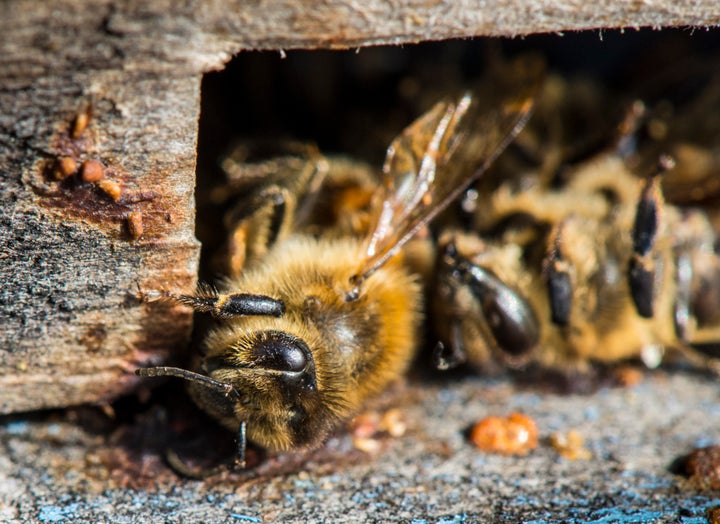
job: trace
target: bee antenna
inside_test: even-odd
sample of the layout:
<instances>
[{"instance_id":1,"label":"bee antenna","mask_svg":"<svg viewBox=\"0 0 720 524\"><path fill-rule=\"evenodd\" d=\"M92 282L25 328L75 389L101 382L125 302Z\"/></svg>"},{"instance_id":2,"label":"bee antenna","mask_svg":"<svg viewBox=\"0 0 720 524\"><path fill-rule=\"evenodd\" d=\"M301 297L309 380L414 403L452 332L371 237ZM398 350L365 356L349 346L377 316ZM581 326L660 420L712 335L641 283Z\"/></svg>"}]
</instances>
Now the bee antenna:
<instances>
[{"instance_id":1,"label":"bee antenna","mask_svg":"<svg viewBox=\"0 0 720 524\"><path fill-rule=\"evenodd\" d=\"M200 384L208 388L216 391L229 398L231 397L240 402L244 399L235 387L227 383L220 382L204 375L180 368L163 366L157 366L159 367L141 368L135 370L135 374L139 376L150 377L156 377L169 376L179 378Z\"/></svg>"},{"instance_id":2,"label":"bee antenna","mask_svg":"<svg viewBox=\"0 0 720 524\"><path fill-rule=\"evenodd\" d=\"M218 318L225 319L249 316L265 316L280 317L284 315L286 309L285 304L282 300L263 295L247 293L234 293L220 296L211 286L199 285L197 295L176 294L166 291L140 291L140 299L146 302L166 301L185 305L190 307L197 312L207 312Z\"/></svg>"}]
</instances>

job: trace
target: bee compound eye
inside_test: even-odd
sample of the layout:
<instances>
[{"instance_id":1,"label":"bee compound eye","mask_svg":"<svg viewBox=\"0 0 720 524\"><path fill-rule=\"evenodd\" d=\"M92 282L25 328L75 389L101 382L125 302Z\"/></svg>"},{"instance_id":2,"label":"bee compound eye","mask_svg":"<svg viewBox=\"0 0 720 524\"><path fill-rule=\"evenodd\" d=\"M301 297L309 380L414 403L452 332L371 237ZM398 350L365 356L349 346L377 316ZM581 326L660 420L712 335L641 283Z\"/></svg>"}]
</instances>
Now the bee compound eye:
<instances>
[{"instance_id":1,"label":"bee compound eye","mask_svg":"<svg viewBox=\"0 0 720 524\"><path fill-rule=\"evenodd\" d=\"M468 284L474 295L478 298L483 315L495 341L501 350L511 356L522 356L528 354L537 346L540 336L540 330L538 320L529 304L516 292L506 285L491 272L478 266L471 266L466 276Z\"/></svg>"},{"instance_id":2,"label":"bee compound eye","mask_svg":"<svg viewBox=\"0 0 720 524\"><path fill-rule=\"evenodd\" d=\"M310 359L308 346L304 341L287 333L279 331L269 331L261 333L253 346L254 361L257 367L286 372L301 372L307 368Z\"/></svg>"}]
</instances>

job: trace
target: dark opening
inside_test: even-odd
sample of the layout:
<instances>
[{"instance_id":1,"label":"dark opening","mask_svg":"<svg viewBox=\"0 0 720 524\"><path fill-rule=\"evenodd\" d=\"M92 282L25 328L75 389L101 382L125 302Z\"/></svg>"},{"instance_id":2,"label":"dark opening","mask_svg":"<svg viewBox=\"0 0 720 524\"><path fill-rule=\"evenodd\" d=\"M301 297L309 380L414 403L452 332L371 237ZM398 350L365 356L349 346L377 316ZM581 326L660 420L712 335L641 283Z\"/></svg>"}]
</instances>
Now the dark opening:
<instances>
[{"instance_id":1,"label":"dark opening","mask_svg":"<svg viewBox=\"0 0 720 524\"><path fill-rule=\"evenodd\" d=\"M200 197L223 180L218 161L235 141L245 139L298 140L316 143L323 153L341 153L380 165L389 142L400 130L450 88L481 75L490 57L510 56L530 50L540 51L545 57L550 71L593 78L622 97L629 97L637 89L649 94L660 72L714 61L720 69L717 53L720 43L717 32L683 29L645 30L570 33L565 35L536 35L524 38L459 40L392 47L388 46L342 51L242 52L232 59L224 70L206 74L202 83L202 101L198 147L197 191ZM204 245L203 260L219 246L222 212L213 206L204 206L199 198L197 235ZM212 280L218 275L202 272L201 279ZM676 94L682 98L684 86Z\"/></svg>"}]
</instances>

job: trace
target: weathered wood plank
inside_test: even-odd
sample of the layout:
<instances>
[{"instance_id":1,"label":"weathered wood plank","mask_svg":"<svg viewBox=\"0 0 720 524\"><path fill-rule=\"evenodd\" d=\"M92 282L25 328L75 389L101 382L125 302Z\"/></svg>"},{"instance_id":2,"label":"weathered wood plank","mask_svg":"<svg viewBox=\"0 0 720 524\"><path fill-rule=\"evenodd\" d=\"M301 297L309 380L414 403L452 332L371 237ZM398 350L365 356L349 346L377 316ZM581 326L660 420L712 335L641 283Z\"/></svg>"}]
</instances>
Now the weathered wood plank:
<instances>
[{"instance_id":1,"label":"weathered wood plank","mask_svg":"<svg viewBox=\"0 0 720 524\"><path fill-rule=\"evenodd\" d=\"M714 0L682 1L662 0L658 1L624 0L613 2L586 2L575 0L503 0L492 2L479 2L471 0L409 0L388 2L384 0L334 0L326 2L314 2L307 0L275 0L251 2L236 0L232 2L215 2L206 4L205 18L214 33L226 33L239 49L336 48L360 47L369 45L394 44L475 36L515 36L538 33L605 28L625 28L683 26L710 26L720 24L720 14ZM215 19L216 9L224 5L225 16Z\"/></svg>"},{"instance_id":2,"label":"weathered wood plank","mask_svg":"<svg viewBox=\"0 0 720 524\"><path fill-rule=\"evenodd\" d=\"M129 389L136 379L128 370L146 358L160 359L185 347L192 321L188 311L139 304L136 287L192 289L196 278L199 245L194 236L194 177L200 74L206 63L173 54L172 29L160 26L153 35L158 43L153 53L146 32L141 38L125 37L110 29L106 23L112 4L66 3L62 13L49 5L12 2L3 3L3 35L0 47L0 243L3 247L0 265L0 413L111 399ZM59 158L72 159L78 167L86 160L99 160L105 167L106 188L80 182L77 174L59 182L53 173ZM128 229L131 212L142 221L142 235ZM86 129L80 131L75 117L92 112ZM117 203L113 198L116 189L121 191Z\"/></svg>"}]
</instances>

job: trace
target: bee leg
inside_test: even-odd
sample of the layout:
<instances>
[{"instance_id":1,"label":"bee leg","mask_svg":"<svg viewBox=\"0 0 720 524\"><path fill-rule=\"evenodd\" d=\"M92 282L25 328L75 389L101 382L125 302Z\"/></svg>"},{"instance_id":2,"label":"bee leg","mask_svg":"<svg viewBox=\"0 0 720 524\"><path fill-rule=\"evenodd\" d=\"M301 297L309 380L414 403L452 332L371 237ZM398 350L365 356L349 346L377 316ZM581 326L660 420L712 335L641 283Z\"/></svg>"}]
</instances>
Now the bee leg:
<instances>
[{"instance_id":1,"label":"bee leg","mask_svg":"<svg viewBox=\"0 0 720 524\"><path fill-rule=\"evenodd\" d=\"M683 361L698 369L709 371L716 376L720 377L720 360L706 354L691 346L680 343L675 345L671 349L671 353L677 356Z\"/></svg>"},{"instance_id":2,"label":"bee leg","mask_svg":"<svg viewBox=\"0 0 720 524\"><path fill-rule=\"evenodd\" d=\"M232 463L220 464L210 468L199 468L193 467L184 462L174 450L170 449L166 450L165 454L165 458L168 464L176 473L189 478L201 480L226 472L232 472L245 470L246 464L245 458L247 442L246 433L247 424L244 420L240 425L238 433L237 445L238 445L237 453Z\"/></svg>"},{"instance_id":3,"label":"bee leg","mask_svg":"<svg viewBox=\"0 0 720 524\"><path fill-rule=\"evenodd\" d=\"M657 239L663 202L659 184L659 177L655 176L649 179L642 193L638 204L632 233L633 251L629 266L628 281L632 298L639 315L645 318L652 318L654 313L654 300L657 294L655 287L656 281L656 272L660 270L657 257L654 251L655 244Z\"/></svg>"},{"instance_id":4,"label":"bee leg","mask_svg":"<svg viewBox=\"0 0 720 524\"><path fill-rule=\"evenodd\" d=\"M437 370L447 370L452 369L466 362L467 358L461 328L461 311L457 311L449 315L449 340L447 345L442 341L438 341L432 353L433 362ZM442 265L449 271L447 279L443 279L443 283L440 287L443 291L443 301L463 309L457 303L457 289L461 284L456 270L458 253L454 238L443 247Z\"/></svg>"},{"instance_id":5,"label":"bee leg","mask_svg":"<svg viewBox=\"0 0 720 524\"><path fill-rule=\"evenodd\" d=\"M691 257L687 252L681 251L677 256L675 261L676 271L676 289L674 307L674 317L675 331L679 340L685 343L689 343L693 329L693 316L691 312L691 304L693 272Z\"/></svg>"},{"instance_id":6,"label":"bee leg","mask_svg":"<svg viewBox=\"0 0 720 524\"><path fill-rule=\"evenodd\" d=\"M242 421L238 429L237 444L238 448L236 457L232 466L232 470L240 470L245 469L246 465L247 430L247 421Z\"/></svg>"},{"instance_id":7,"label":"bee leg","mask_svg":"<svg viewBox=\"0 0 720 524\"><path fill-rule=\"evenodd\" d=\"M264 316L281 317L285 311L285 305L283 301L263 295L244 293L236 293L220 295L208 287L200 289L196 295L175 294L167 291L156 291L140 292L141 298L145 302L166 301L182 304L190 307L197 312L207 312L218 318L230 318L246 316Z\"/></svg>"},{"instance_id":8,"label":"bee leg","mask_svg":"<svg viewBox=\"0 0 720 524\"><path fill-rule=\"evenodd\" d=\"M300 199L296 204L294 212L293 221L295 225L304 224L308 219L321 193L322 187L325 180L330 172L330 164L327 158L322 155L315 146L308 148L306 153L308 164L312 169L312 173L307 179L304 189L304 193Z\"/></svg>"},{"instance_id":9,"label":"bee leg","mask_svg":"<svg viewBox=\"0 0 720 524\"><path fill-rule=\"evenodd\" d=\"M466 362L467 357L462 340L462 334L460 328L460 323L458 319L451 320L451 342L446 346L442 341L438 341L433 351L433 361L436 368L443 371L452 369Z\"/></svg>"},{"instance_id":10,"label":"bee leg","mask_svg":"<svg viewBox=\"0 0 720 524\"><path fill-rule=\"evenodd\" d=\"M551 232L550 247L543 263L543 271L546 282L551 312L551 321L557 325L562 326L568 325L571 312L573 292L571 273L571 264L564 259L562 252L562 222Z\"/></svg>"},{"instance_id":11,"label":"bee leg","mask_svg":"<svg viewBox=\"0 0 720 524\"><path fill-rule=\"evenodd\" d=\"M676 258L676 275L677 287L674 308L675 331L680 344L678 351L685 360L703 369L709 369L720 376L720 331L720 326L716 321L708 324L698 322L697 311L693 311L692 303L693 285L693 270L691 258L688 253L681 251ZM705 287L713 294L718 293L716 287L704 282Z\"/></svg>"},{"instance_id":12,"label":"bee leg","mask_svg":"<svg viewBox=\"0 0 720 524\"><path fill-rule=\"evenodd\" d=\"M285 237L291 232L295 207L295 200L287 189L276 185L272 185L264 189L247 201L242 202L226 216L226 226L229 231L227 247L227 274L233 278L239 275L248 259L262 257L277 240Z\"/></svg>"}]
</instances>

